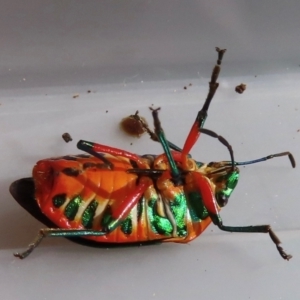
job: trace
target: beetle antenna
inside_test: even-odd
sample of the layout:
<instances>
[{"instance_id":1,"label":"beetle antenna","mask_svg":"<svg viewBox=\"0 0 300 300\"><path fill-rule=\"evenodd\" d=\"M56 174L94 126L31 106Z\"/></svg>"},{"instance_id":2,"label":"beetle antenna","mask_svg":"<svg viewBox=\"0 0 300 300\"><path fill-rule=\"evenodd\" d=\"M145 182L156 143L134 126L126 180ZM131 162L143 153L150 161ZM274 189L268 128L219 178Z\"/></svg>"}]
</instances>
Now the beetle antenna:
<instances>
[{"instance_id":1,"label":"beetle antenna","mask_svg":"<svg viewBox=\"0 0 300 300\"><path fill-rule=\"evenodd\" d=\"M210 130L204 128L200 128L200 132L210 136L214 138L217 138L222 144L226 146L229 151L231 159L231 162L232 170L233 172L236 164L234 160L233 150L232 147L225 138Z\"/></svg>"},{"instance_id":2,"label":"beetle antenna","mask_svg":"<svg viewBox=\"0 0 300 300\"><path fill-rule=\"evenodd\" d=\"M258 159L248 161L240 162L234 162L235 166L247 165L262 162L276 157L287 156L288 156L289 159L293 168L297 167L296 166L296 162L293 156L290 152L287 151L287 152L278 153L269 155ZM226 163L230 163L232 162L228 162Z\"/></svg>"}]
</instances>

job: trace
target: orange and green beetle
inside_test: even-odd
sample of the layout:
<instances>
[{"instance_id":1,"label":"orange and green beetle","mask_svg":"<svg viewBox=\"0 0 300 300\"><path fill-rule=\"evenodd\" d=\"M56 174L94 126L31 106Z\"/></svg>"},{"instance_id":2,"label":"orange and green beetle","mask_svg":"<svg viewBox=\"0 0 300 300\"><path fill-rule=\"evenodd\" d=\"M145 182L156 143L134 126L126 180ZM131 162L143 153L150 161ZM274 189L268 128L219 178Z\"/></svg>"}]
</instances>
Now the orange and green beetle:
<instances>
[{"instance_id":1,"label":"orange and green beetle","mask_svg":"<svg viewBox=\"0 0 300 300\"><path fill-rule=\"evenodd\" d=\"M217 48L218 60L213 70L207 98L193 125L182 149L167 140L159 120L158 113L159 109L152 109L155 132L151 131L145 122L140 121L152 139L160 143L165 151L160 155L139 155L119 149L82 140L76 146L89 154L46 159L37 162L33 170L33 179L22 179L13 183L10 189L11 193L26 210L50 228L41 229L33 243L23 253L14 253L16 257L25 258L37 247L44 237L65 237L86 245L138 244L152 242L172 242L187 243L201 234L212 221L222 230L232 232L253 232L268 233L283 258L289 260L292 256L285 253L281 246L279 240L269 225L235 227L223 225L219 212L221 208L227 204L228 200L238 181L239 175L238 166L260 162L276 157L288 155L293 167L295 167L295 161L291 153L284 152L245 162L235 162L232 148L226 139L212 131L203 128L211 101L219 85L217 81L224 50ZM231 157L230 161L202 163L192 159L189 153L201 133L217 138L227 148Z\"/></svg>"}]
</instances>

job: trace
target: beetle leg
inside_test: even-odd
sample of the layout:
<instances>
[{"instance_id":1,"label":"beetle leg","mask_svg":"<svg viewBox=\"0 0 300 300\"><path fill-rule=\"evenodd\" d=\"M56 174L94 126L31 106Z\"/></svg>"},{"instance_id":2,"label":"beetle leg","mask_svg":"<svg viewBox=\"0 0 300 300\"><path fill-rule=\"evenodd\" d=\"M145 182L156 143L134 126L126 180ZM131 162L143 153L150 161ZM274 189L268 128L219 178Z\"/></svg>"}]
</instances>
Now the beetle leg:
<instances>
[{"instance_id":1,"label":"beetle leg","mask_svg":"<svg viewBox=\"0 0 300 300\"><path fill-rule=\"evenodd\" d=\"M149 179L145 177L142 177L139 183L133 191L127 194L127 195L123 201L117 202L109 216L109 221L106 225L104 230L108 233L112 231L120 225L128 216L133 207L136 205L143 195L149 186L152 184L152 180Z\"/></svg>"},{"instance_id":2,"label":"beetle leg","mask_svg":"<svg viewBox=\"0 0 300 300\"><path fill-rule=\"evenodd\" d=\"M19 253L19 252L14 253L14 256L19 258L22 259L26 258L41 242L45 237L74 237L95 236L102 236L106 234L107 234L107 232L101 231L75 229L70 229L42 228L44 229L40 229L39 233L33 242L33 243L29 244L28 248L23 252Z\"/></svg>"},{"instance_id":3,"label":"beetle leg","mask_svg":"<svg viewBox=\"0 0 300 300\"><path fill-rule=\"evenodd\" d=\"M209 213L210 217L215 225L217 225L221 230L231 232L268 233L270 237L276 246L279 253L284 259L288 260L292 258L292 256L286 253L281 246L280 247L281 242L272 229L270 225L241 226L227 226L223 225L221 217L219 213L219 209L211 186L209 181L206 177L199 173L194 173L193 175L195 179L198 189L202 196L203 202Z\"/></svg>"},{"instance_id":4,"label":"beetle leg","mask_svg":"<svg viewBox=\"0 0 300 300\"><path fill-rule=\"evenodd\" d=\"M235 166L244 165L252 164L265 161L276 157L287 156L288 156L292 166L294 168L296 167L296 163L294 158L292 154L289 152L281 152L283 153L272 154L262 158L248 161L242 162L234 162ZM230 163L232 162L227 162Z\"/></svg>"},{"instance_id":5,"label":"beetle leg","mask_svg":"<svg viewBox=\"0 0 300 300\"><path fill-rule=\"evenodd\" d=\"M154 109L150 108L152 111L152 113L154 121L155 132L159 141L160 142L162 146L170 166L170 170L172 181L173 181L175 186L182 185L181 174L179 170L171 153L170 148L167 141L158 116L158 112L161 108Z\"/></svg>"},{"instance_id":6,"label":"beetle leg","mask_svg":"<svg viewBox=\"0 0 300 300\"><path fill-rule=\"evenodd\" d=\"M135 118L135 120L139 121L146 132L149 134L150 138L151 139L156 142L160 142L156 134L150 129L148 125L138 114L138 112L134 115L131 116L134 118ZM168 145L169 145L170 149L181 152L182 150L181 148L169 141L167 141Z\"/></svg>"},{"instance_id":7,"label":"beetle leg","mask_svg":"<svg viewBox=\"0 0 300 300\"><path fill-rule=\"evenodd\" d=\"M231 159L232 171L234 168L235 164L233 152L232 147L227 141L226 139L212 131L204 128L200 128L199 131L214 138L216 138L224 145L228 148L230 155Z\"/></svg>"},{"instance_id":8,"label":"beetle leg","mask_svg":"<svg viewBox=\"0 0 300 300\"><path fill-rule=\"evenodd\" d=\"M107 234L117 228L127 217L134 205L136 205L146 190L152 182L149 180L145 181L141 180L139 184L131 193L129 193L126 197L116 209L112 213L110 217L110 221L103 230L99 231L86 229L63 229L47 228L41 229L39 233L33 242L28 247L24 252L18 253L14 253L14 256L23 259L25 258L40 244L44 237L74 237L97 236L102 236Z\"/></svg>"},{"instance_id":9,"label":"beetle leg","mask_svg":"<svg viewBox=\"0 0 300 300\"><path fill-rule=\"evenodd\" d=\"M272 229L270 225L264 225L244 226L227 226L223 225L220 216L214 215L212 216L211 216L213 223L218 226L221 230L229 232L241 232L248 233L246 232L253 233L269 233L269 235L272 240L276 246L279 253L283 259L288 260L292 258L292 255L287 254L281 246L280 247L281 242Z\"/></svg>"},{"instance_id":10,"label":"beetle leg","mask_svg":"<svg viewBox=\"0 0 300 300\"><path fill-rule=\"evenodd\" d=\"M223 56L226 50L227 49L221 49L217 47L216 46L216 50L218 53L218 58L217 63L212 71L211 80L209 83L209 91L207 97L203 106L201 110L199 111L195 121L191 128L184 145L182 152L184 158L189 153L199 137L200 133L200 129L204 126L205 121L207 117L207 113L210 104L219 85L217 81L221 68L221 64Z\"/></svg>"},{"instance_id":11,"label":"beetle leg","mask_svg":"<svg viewBox=\"0 0 300 300\"><path fill-rule=\"evenodd\" d=\"M166 215L171 224L173 229L172 234L172 236L173 238L178 237L177 225L176 220L171 210L169 202L165 200L163 200L164 207L165 209Z\"/></svg>"},{"instance_id":12,"label":"beetle leg","mask_svg":"<svg viewBox=\"0 0 300 300\"><path fill-rule=\"evenodd\" d=\"M113 164L105 158L102 154L103 153L112 154L110 155L116 156L120 156L125 157L136 162L137 162L138 166L142 168L146 167L145 166L145 163L143 159L137 155L127 151L121 149L115 148L108 146L91 142L82 140L80 140L77 144L78 149L82 150L98 158L104 162L111 169L113 169Z\"/></svg>"}]
</instances>

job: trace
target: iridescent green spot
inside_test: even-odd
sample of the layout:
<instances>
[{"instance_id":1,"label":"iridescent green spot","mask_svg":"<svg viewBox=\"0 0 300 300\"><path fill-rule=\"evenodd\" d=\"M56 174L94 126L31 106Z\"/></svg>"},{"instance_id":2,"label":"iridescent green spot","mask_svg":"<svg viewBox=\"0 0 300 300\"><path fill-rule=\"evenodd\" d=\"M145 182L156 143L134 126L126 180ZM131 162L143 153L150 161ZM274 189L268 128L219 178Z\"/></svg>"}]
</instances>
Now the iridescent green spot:
<instances>
[{"instance_id":1,"label":"iridescent green spot","mask_svg":"<svg viewBox=\"0 0 300 300\"><path fill-rule=\"evenodd\" d=\"M159 214L157 202L158 198L152 198L148 203L147 213L151 226L152 232L156 233L170 237L171 236L176 236L183 237L187 235L186 219L187 207L187 200L184 192L180 192L171 200L164 200L163 198L165 212L165 216L162 216Z\"/></svg>"},{"instance_id":2,"label":"iridescent green spot","mask_svg":"<svg viewBox=\"0 0 300 300\"><path fill-rule=\"evenodd\" d=\"M82 215L82 219L81 221L83 226L87 229L91 229L93 225L93 221L98 204L99 203L95 200L93 200L86 208L83 213Z\"/></svg>"},{"instance_id":3,"label":"iridescent green spot","mask_svg":"<svg viewBox=\"0 0 300 300\"><path fill-rule=\"evenodd\" d=\"M196 161L195 162L197 166L197 168L199 168L203 166L204 164L204 163Z\"/></svg>"},{"instance_id":4,"label":"iridescent green spot","mask_svg":"<svg viewBox=\"0 0 300 300\"><path fill-rule=\"evenodd\" d=\"M109 224L113 222L115 220L112 218L112 214L111 207L109 206L107 206L104 213L100 224L102 228L107 228Z\"/></svg>"},{"instance_id":5,"label":"iridescent green spot","mask_svg":"<svg viewBox=\"0 0 300 300\"><path fill-rule=\"evenodd\" d=\"M201 195L197 192L192 192L188 194L188 198L189 208L190 214L193 222L198 222L198 221L206 219L208 216L208 212L203 203Z\"/></svg>"},{"instance_id":6,"label":"iridescent green spot","mask_svg":"<svg viewBox=\"0 0 300 300\"><path fill-rule=\"evenodd\" d=\"M238 183L239 175L238 171L234 171L223 176L220 176L220 178L218 178L217 182L224 182L225 184L225 188L218 192L224 194L228 199L230 196L237 184Z\"/></svg>"},{"instance_id":7,"label":"iridescent green spot","mask_svg":"<svg viewBox=\"0 0 300 300\"><path fill-rule=\"evenodd\" d=\"M132 221L130 217L128 217L128 218L124 220L121 226L121 230L124 234L128 235L132 233Z\"/></svg>"},{"instance_id":8,"label":"iridescent green spot","mask_svg":"<svg viewBox=\"0 0 300 300\"><path fill-rule=\"evenodd\" d=\"M80 196L76 196L72 199L70 201L67 205L64 212L65 216L71 221L74 220L75 217L78 211L80 204L82 200Z\"/></svg>"},{"instance_id":9,"label":"iridescent green spot","mask_svg":"<svg viewBox=\"0 0 300 300\"><path fill-rule=\"evenodd\" d=\"M182 192L183 193L178 193L172 201L170 201L170 207L177 224L177 235L181 237L182 236L186 236L187 234L187 230L186 226L185 221L187 206L186 198L184 193Z\"/></svg>"},{"instance_id":10,"label":"iridescent green spot","mask_svg":"<svg viewBox=\"0 0 300 300\"><path fill-rule=\"evenodd\" d=\"M53 206L57 208L61 207L65 202L66 200L66 194L58 194L56 195L52 198L52 200Z\"/></svg>"}]
</instances>

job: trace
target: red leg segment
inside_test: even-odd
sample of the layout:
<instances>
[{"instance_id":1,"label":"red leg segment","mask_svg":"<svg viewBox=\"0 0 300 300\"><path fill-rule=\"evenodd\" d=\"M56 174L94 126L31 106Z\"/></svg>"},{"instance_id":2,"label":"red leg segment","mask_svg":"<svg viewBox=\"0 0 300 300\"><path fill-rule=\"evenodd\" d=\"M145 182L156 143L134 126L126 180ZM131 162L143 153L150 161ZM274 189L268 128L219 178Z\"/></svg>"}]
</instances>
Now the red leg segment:
<instances>
[{"instance_id":1,"label":"red leg segment","mask_svg":"<svg viewBox=\"0 0 300 300\"><path fill-rule=\"evenodd\" d=\"M202 197L203 203L206 208L211 215L218 215L219 208L213 191L208 178L207 178L201 174L194 171L193 176L195 180L195 183Z\"/></svg>"},{"instance_id":2,"label":"red leg segment","mask_svg":"<svg viewBox=\"0 0 300 300\"><path fill-rule=\"evenodd\" d=\"M143 159L137 155L133 153L120 149L104 145L86 141L80 140L77 145L78 148L89 153L93 152L110 154L114 156L120 156L125 157L136 162L140 168L149 168Z\"/></svg>"}]
</instances>

